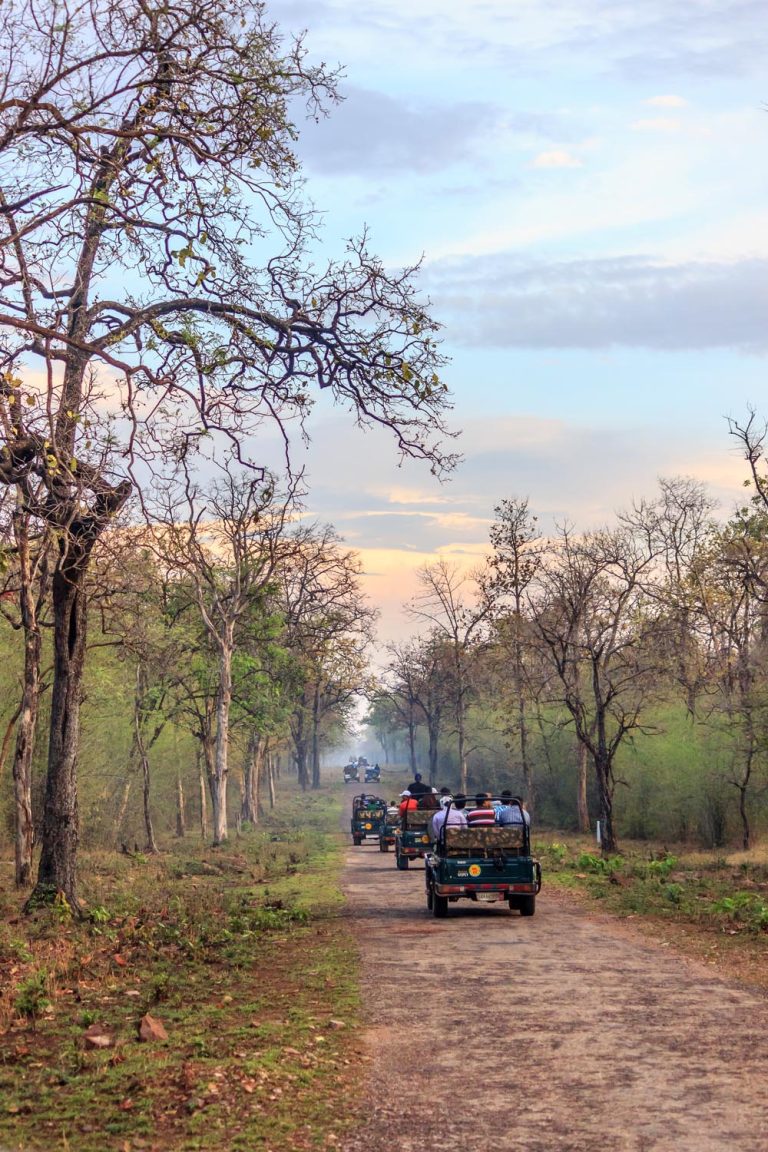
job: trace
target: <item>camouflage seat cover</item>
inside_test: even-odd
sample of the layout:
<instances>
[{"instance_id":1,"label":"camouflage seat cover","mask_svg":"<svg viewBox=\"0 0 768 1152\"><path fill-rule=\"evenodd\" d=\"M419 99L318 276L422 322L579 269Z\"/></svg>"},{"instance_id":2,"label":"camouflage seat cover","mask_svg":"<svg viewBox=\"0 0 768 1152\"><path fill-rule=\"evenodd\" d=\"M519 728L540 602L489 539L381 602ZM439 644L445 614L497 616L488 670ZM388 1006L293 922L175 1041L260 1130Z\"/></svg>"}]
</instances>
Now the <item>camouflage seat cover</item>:
<instances>
[{"instance_id":1,"label":"camouflage seat cover","mask_svg":"<svg viewBox=\"0 0 768 1152\"><path fill-rule=\"evenodd\" d=\"M448 825L445 830L445 843L447 856L469 856L492 857L500 855L512 856L521 854L524 842L524 831L521 825L460 827Z\"/></svg>"}]
</instances>

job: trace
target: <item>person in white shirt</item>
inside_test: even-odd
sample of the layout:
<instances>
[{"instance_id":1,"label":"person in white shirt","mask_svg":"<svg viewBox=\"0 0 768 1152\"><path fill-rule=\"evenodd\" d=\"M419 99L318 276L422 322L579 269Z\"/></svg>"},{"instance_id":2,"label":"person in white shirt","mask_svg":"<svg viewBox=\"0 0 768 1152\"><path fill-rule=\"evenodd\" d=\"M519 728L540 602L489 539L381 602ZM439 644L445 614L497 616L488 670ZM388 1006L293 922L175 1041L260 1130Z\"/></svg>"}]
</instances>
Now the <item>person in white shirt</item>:
<instances>
[{"instance_id":1,"label":"person in white shirt","mask_svg":"<svg viewBox=\"0 0 768 1152\"><path fill-rule=\"evenodd\" d=\"M436 840L440 830L446 822L450 826L467 826L467 819L464 810L466 799L462 794L457 794L450 807L440 808L432 819L431 827L433 839Z\"/></svg>"}]
</instances>

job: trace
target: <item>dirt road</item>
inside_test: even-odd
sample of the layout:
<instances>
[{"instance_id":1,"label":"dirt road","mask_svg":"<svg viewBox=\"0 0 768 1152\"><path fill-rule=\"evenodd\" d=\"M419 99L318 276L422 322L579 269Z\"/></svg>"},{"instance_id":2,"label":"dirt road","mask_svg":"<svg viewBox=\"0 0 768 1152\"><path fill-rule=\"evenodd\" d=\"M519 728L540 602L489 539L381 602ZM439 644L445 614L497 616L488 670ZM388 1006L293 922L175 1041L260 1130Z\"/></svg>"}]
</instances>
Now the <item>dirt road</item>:
<instances>
[{"instance_id":1,"label":"dirt road","mask_svg":"<svg viewBox=\"0 0 768 1152\"><path fill-rule=\"evenodd\" d=\"M768 1001L760 994L723 981L702 965L647 939L624 923L589 912L543 887L533 919L509 913L505 905L480 907L465 901L450 905L448 919L436 921L426 914L423 864L398 873L392 853L382 854L372 842L349 850L345 887L362 954L372 1073L361 1113L368 1119L344 1146L345 1152L525 1150L529 1152L764 1152L768 1149Z\"/></svg>"}]
</instances>

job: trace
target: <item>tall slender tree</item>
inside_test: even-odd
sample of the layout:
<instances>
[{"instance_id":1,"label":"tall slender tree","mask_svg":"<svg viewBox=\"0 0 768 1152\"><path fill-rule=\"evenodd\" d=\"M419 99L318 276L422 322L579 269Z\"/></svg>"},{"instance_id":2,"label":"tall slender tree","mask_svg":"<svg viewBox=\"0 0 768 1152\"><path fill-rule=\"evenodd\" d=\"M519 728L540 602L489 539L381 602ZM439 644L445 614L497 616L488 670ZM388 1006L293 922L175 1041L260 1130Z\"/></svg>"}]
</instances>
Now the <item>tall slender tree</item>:
<instances>
[{"instance_id":1,"label":"tall slender tree","mask_svg":"<svg viewBox=\"0 0 768 1152\"><path fill-rule=\"evenodd\" d=\"M535 785L529 748L528 679L526 668L526 654L531 644L530 624L526 612L528 590L535 579L541 561L542 549L536 517L530 512L527 499L505 499L495 508L496 518L490 533L492 552L489 562L486 593L493 601L496 636L500 651L507 656L502 696L511 704L510 711L515 720L505 723L505 732L511 738L516 738L529 809L533 813L535 809Z\"/></svg>"}]
</instances>

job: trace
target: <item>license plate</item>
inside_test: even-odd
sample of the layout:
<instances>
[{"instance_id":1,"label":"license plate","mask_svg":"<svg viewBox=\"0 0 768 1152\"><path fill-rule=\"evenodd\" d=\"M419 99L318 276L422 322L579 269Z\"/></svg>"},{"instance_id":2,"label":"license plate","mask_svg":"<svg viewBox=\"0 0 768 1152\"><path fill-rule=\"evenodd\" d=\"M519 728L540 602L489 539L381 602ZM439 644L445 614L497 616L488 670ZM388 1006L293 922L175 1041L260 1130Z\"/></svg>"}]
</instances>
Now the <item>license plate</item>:
<instances>
[{"instance_id":1,"label":"license plate","mask_svg":"<svg viewBox=\"0 0 768 1152\"><path fill-rule=\"evenodd\" d=\"M487 892L476 893L476 899L481 902L495 902L503 898L499 893Z\"/></svg>"}]
</instances>

